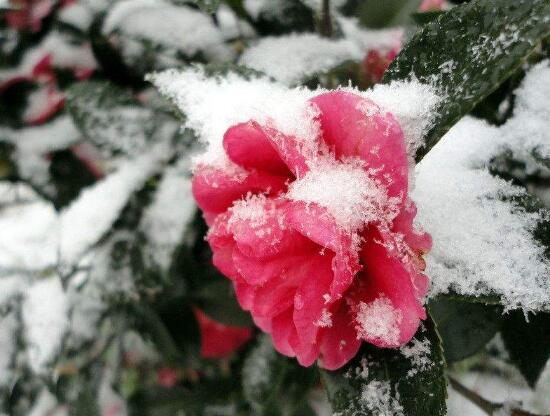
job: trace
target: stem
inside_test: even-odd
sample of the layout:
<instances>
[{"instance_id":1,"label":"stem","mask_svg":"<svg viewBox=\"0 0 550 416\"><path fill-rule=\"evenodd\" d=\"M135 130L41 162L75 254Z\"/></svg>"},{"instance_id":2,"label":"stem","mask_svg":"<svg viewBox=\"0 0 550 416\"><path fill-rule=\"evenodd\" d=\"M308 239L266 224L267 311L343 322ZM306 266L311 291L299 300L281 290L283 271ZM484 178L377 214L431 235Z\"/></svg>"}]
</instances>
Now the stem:
<instances>
[{"instance_id":1,"label":"stem","mask_svg":"<svg viewBox=\"0 0 550 416\"><path fill-rule=\"evenodd\" d=\"M333 34L333 30L331 17L330 10L330 0L323 0L322 4L321 17L319 27L320 36L330 38Z\"/></svg>"},{"instance_id":2,"label":"stem","mask_svg":"<svg viewBox=\"0 0 550 416\"><path fill-rule=\"evenodd\" d=\"M485 399L473 391L469 389L453 378L449 376L449 382L452 387L455 390L465 398L472 402L482 410L488 415L492 415L494 411L498 409L499 406Z\"/></svg>"}]
</instances>

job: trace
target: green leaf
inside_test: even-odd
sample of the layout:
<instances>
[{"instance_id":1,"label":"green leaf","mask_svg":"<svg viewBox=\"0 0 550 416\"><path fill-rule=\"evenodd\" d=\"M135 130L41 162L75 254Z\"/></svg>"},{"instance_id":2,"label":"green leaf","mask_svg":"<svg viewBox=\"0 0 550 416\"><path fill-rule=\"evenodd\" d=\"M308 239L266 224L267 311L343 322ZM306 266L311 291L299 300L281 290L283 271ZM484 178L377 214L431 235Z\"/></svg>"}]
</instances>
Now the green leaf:
<instances>
[{"instance_id":1,"label":"green leaf","mask_svg":"<svg viewBox=\"0 0 550 416\"><path fill-rule=\"evenodd\" d=\"M252 326L252 321L249 314L243 310L237 302L233 289L229 280L225 279L220 279L204 286L192 296L193 302L206 314L213 319L226 325L241 326Z\"/></svg>"},{"instance_id":2,"label":"green leaf","mask_svg":"<svg viewBox=\"0 0 550 416\"><path fill-rule=\"evenodd\" d=\"M439 297L429 303L430 313L437 326L443 345L444 354L447 362L459 361L474 354L483 348L495 335L499 330L502 319L502 308L494 305L487 305L443 297Z\"/></svg>"},{"instance_id":3,"label":"green leaf","mask_svg":"<svg viewBox=\"0 0 550 416\"><path fill-rule=\"evenodd\" d=\"M442 11L429 11L427 12L421 12L413 13L411 16L414 21L419 25L424 25L434 20L444 13L446 12Z\"/></svg>"},{"instance_id":4,"label":"green leaf","mask_svg":"<svg viewBox=\"0 0 550 416\"><path fill-rule=\"evenodd\" d=\"M270 35L279 35L294 32L315 32L315 13L310 7L306 6L299 0L271 0L268 2L263 2L261 7L256 16L250 18L255 28L259 34L263 36Z\"/></svg>"},{"instance_id":5,"label":"green leaf","mask_svg":"<svg viewBox=\"0 0 550 416\"><path fill-rule=\"evenodd\" d=\"M88 389L82 389L74 403L70 407L69 416L100 416L101 413L99 409L93 389L86 388Z\"/></svg>"},{"instance_id":6,"label":"green leaf","mask_svg":"<svg viewBox=\"0 0 550 416\"><path fill-rule=\"evenodd\" d=\"M527 322L526 317L522 311L513 311L504 320L501 333L505 346L509 353L511 361L516 365L531 387L534 387L538 379L550 357L550 314L546 313L541 313L529 316Z\"/></svg>"},{"instance_id":7,"label":"green leaf","mask_svg":"<svg viewBox=\"0 0 550 416\"><path fill-rule=\"evenodd\" d=\"M344 7L347 14L351 14L358 17L362 25L373 28L378 28L402 25L409 22L412 13L417 10L422 0L402 0L366 1L355 0L350 2Z\"/></svg>"},{"instance_id":8,"label":"green leaf","mask_svg":"<svg viewBox=\"0 0 550 416\"><path fill-rule=\"evenodd\" d=\"M342 369L335 371L322 371L321 376L326 388L334 411L342 416L367 415L377 416L383 414L410 416L442 416L446 414L446 381L444 371L445 365L440 340L433 322L429 317L410 343L400 349L382 349L365 343L357 356Z\"/></svg>"},{"instance_id":9,"label":"green leaf","mask_svg":"<svg viewBox=\"0 0 550 416\"><path fill-rule=\"evenodd\" d=\"M169 416L180 415L199 416L204 415L204 406L207 401L207 397L199 397L195 395L187 389L177 387L170 389L162 389L157 387L155 388L143 389L133 396L129 402L130 412L131 416Z\"/></svg>"},{"instance_id":10,"label":"green leaf","mask_svg":"<svg viewBox=\"0 0 550 416\"><path fill-rule=\"evenodd\" d=\"M536 47L541 39L550 34L550 3L546 0L475 0L466 4L458 6L443 14L422 28L406 45L385 74L384 81L404 80L415 77L424 83L433 85L443 99L439 105L433 126L426 136L422 147L417 151L416 159L420 160L459 119L470 111L510 76Z\"/></svg>"}]
</instances>

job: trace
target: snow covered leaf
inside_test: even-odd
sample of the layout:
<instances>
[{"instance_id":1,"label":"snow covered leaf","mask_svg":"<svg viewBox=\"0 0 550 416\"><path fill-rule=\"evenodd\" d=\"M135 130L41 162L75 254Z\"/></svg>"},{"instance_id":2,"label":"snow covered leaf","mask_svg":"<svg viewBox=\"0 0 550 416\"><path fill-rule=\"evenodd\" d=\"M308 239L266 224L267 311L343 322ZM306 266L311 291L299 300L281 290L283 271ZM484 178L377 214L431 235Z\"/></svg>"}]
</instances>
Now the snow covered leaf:
<instances>
[{"instance_id":1,"label":"snow covered leaf","mask_svg":"<svg viewBox=\"0 0 550 416\"><path fill-rule=\"evenodd\" d=\"M529 317L527 322L526 317L521 311L514 311L505 317L501 333L506 348L510 356L511 361L517 366L531 387L534 387L550 357L550 314L546 313L540 313Z\"/></svg>"},{"instance_id":2,"label":"snow covered leaf","mask_svg":"<svg viewBox=\"0 0 550 416\"><path fill-rule=\"evenodd\" d=\"M214 13L218 8L220 4L221 0L191 0L195 3L198 4L201 9L209 13Z\"/></svg>"},{"instance_id":3,"label":"snow covered leaf","mask_svg":"<svg viewBox=\"0 0 550 416\"><path fill-rule=\"evenodd\" d=\"M432 317L436 323L442 341L444 353L447 362L459 361L474 354L483 348L486 343L490 341L499 330L502 319L502 307L469 302L442 296L430 301L429 308Z\"/></svg>"},{"instance_id":4,"label":"snow covered leaf","mask_svg":"<svg viewBox=\"0 0 550 416\"><path fill-rule=\"evenodd\" d=\"M334 413L343 416L352 416L360 414L376 416L381 415L406 416L446 416L446 382L444 372L445 365L440 341L434 323L428 317L411 342L398 349L383 349L364 344L355 359L337 372L321 370L321 376L327 390Z\"/></svg>"},{"instance_id":5,"label":"snow covered leaf","mask_svg":"<svg viewBox=\"0 0 550 416\"><path fill-rule=\"evenodd\" d=\"M60 218L61 229L60 240L60 256L63 264L73 264L108 231L112 225L118 218L120 213L127 203L131 195L142 186L149 177L158 172L162 165L170 156L168 149L161 143L144 155L133 160L128 161L115 172L93 186L86 188L76 200L61 213Z\"/></svg>"},{"instance_id":6,"label":"snow covered leaf","mask_svg":"<svg viewBox=\"0 0 550 416\"><path fill-rule=\"evenodd\" d=\"M139 105L138 101L128 92L108 82L102 81L90 81L75 84L68 91L67 107L77 127L86 139L105 152L117 154L134 155L140 154L152 140L157 124L152 111Z\"/></svg>"},{"instance_id":7,"label":"snow covered leaf","mask_svg":"<svg viewBox=\"0 0 550 416\"><path fill-rule=\"evenodd\" d=\"M209 15L186 4L174 4L166 0L124 0L116 3L110 8L103 22L100 35L117 51L125 64L135 73L143 75L150 71L159 70L181 65L190 60L217 62L229 62L234 58L235 52L231 47L225 44L223 34ZM212 4L212 0L206 2Z\"/></svg>"},{"instance_id":8,"label":"snow covered leaf","mask_svg":"<svg viewBox=\"0 0 550 416\"><path fill-rule=\"evenodd\" d=\"M500 176L495 161L507 154L528 162L532 148L546 149L549 136L548 97L540 94L540 87L550 74L550 68L545 61L529 70L516 95L518 104L512 116L501 127L491 126L482 121L467 117L457 123L417 166L416 185L413 195L419 209L418 222L431 232L434 242L433 249L426 258L427 266L426 272L431 278L431 297L441 293L453 293L469 296L496 296L506 310L522 308L526 311L548 310L550 306L550 240L550 212L524 188L512 184L509 169Z\"/></svg>"},{"instance_id":9,"label":"snow covered leaf","mask_svg":"<svg viewBox=\"0 0 550 416\"><path fill-rule=\"evenodd\" d=\"M369 30L358 27L356 21L342 18L339 20L343 34L341 38L335 39L325 38L313 33L293 34L275 37L266 37L246 50L240 58L240 64L259 70L286 85L295 86L320 74L324 74L348 61L361 62L365 56L367 50L375 49L384 51L399 47L401 43L402 31L398 29L388 30ZM344 85L348 84L346 79Z\"/></svg>"},{"instance_id":10,"label":"snow covered leaf","mask_svg":"<svg viewBox=\"0 0 550 416\"><path fill-rule=\"evenodd\" d=\"M537 45L539 41L550 33L550 4L545 0L479 0L455 7L434 21L430 22L409 41L390 67L384 78L385 82L412 77L416 77L422 82L435 86L444 98L440 104L437 120L425 139L424 146L419 149L416 155L417 160L421 159L438 141L449 128L499 86L516 69L521 65L524 59ZM478 22L474 25L465 25L464 22Z\"/></svg>"}]
</instances>

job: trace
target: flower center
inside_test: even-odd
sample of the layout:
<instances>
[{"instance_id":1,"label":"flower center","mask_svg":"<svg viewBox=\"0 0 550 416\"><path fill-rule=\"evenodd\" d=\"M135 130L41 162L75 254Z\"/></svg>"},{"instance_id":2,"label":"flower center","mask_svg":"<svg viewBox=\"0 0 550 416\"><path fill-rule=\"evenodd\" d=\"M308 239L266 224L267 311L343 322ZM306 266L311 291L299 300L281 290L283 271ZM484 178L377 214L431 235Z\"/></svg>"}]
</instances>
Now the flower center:
<instances>
[{"instance_id":1,"label":"flower center","mask_svg":"<svg viewBox=\"0 0 550 416\"><path fill-rule=\"evenodd\" d=\"M395 216L395 209L396 202L389 198L386 191L380 183L371 177L361 161L356 159L343 162L337 161L331 158L324 158L310 165L310 171L303 177L290 184L286 197L292 200L315 203L324 208L333 216L339 226L350 232L356 232L360 230L367 224L373 222L382 222L391 221Z\"/></svg>"}]
</instances>

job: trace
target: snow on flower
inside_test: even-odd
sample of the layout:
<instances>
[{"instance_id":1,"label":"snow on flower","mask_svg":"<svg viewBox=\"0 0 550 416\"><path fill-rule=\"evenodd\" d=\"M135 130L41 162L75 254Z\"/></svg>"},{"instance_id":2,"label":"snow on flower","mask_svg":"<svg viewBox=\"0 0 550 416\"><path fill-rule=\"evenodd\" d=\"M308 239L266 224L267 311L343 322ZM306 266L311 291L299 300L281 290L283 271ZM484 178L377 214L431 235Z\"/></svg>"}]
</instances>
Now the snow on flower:
<instances>
[{"instance_id":1,"label":"snow on flower","mask_svg":"<svg viewBox=\"0 0 550 416\"><path fill-rule=\"evenodd\" d=\"M210 226L207 238L213 251L213 263L233 282L240 305L250 311L257 325L272 336L275 348L283 354L295 357L306 367L319 358L322 366L328 369L338 369L353 357L363 340L383 347L397 347L411 340L425 314L422 301L428 286L427 277L422 274L424 263L421 256L431 247L430 237L413 229L415 206L408 197L408 160L403 132L393 115L379 108L373 101L348 91L331 91L314 96L305 103L315 128L303 129L315 137L285 134L267 118L261 123L251 120L233 125L223 135L223 148L228 159L225 164L197 163L193 180L193 193Z\"/></svg>"},{"instance_id":2,"label":"snow on flower","mask_svg":"<svg viewBox=\"0 0 550 416\"><path fill-rule=\"evenodd\" d=\"M205 358L222 358L230 355L251 339L252 335L252 330L246 327L228 326L216 321L208 316L199 309L195 308L194 313L199 325L201 337L201 355Z\"/></svg>"}]
</instances>

